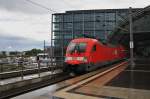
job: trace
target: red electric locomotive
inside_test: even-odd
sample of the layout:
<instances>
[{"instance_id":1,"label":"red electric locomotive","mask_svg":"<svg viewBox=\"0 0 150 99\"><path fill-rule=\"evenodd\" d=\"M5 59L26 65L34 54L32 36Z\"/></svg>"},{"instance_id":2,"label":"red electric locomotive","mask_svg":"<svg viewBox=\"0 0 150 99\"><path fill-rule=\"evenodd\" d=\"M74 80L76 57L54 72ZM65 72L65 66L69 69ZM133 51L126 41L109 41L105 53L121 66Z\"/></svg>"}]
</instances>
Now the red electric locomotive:
<instances>
[{"instance_id":1,"label":"red electric locomotive","mask_svg":"<svg viewBox=\"0 0 150 99\"><path fill-rule=\"evenodd\" d=\"M126 57L125 49L124 47L120 45L121 46L114 46L106 44L101 43L101 42L96 39L88 38L79 38L71 41L67 48L65 60L65 66L66 66L65 70L75 71L79 72L86 71L91 71L99 67L109 63L123 59Z\"/></svg>"}]
</instances>

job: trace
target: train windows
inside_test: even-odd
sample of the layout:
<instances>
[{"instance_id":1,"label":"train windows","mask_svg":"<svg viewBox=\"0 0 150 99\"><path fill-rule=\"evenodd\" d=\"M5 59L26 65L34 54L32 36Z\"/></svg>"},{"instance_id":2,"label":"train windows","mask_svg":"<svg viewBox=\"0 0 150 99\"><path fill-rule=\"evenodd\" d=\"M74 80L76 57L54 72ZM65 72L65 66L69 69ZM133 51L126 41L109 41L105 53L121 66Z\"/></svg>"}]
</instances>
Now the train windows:
<instances>
[{"instance_id":1,"label":"train windows","mask_svg":"<svg viewBox=\"0 0 150 99\"><path fill-rule=\"evenodd\" d=\"M72 53L76 51L79 53L82 53L86 51L86 49L87 43L82 42L78 43L73 43L73 42L69 44L67 52L70 53Z\"/></svg>"},{"instance_id":2,"label":"train windows","mask_svg":"<svg viewBox=\"0 0 150 99\"><path fill-rule=\"evenodd\" d=\"M68 48L67 52L70 53L72 53L74 51L76 44L76 43L71 42L68 47Z\"/></svg>"},{"instance_id":3,"label":"train windows","mask_svg":"<svg viewBox=\"0 0 150 99\"><path fill-rule=\"evenodd\" d=\"M92 49L92 52L96 51L96 45L94 45Z\"/></svg>"},{"instance_id":4,"label":"train windows","mask_svg":"<svg viewBox=\"0 0 150 99\"><path fill-rule=\"evenodd\" d=\"M88 43L79 43L79 52L85 52L87 44Z\"/></svg>"}]
</instances>

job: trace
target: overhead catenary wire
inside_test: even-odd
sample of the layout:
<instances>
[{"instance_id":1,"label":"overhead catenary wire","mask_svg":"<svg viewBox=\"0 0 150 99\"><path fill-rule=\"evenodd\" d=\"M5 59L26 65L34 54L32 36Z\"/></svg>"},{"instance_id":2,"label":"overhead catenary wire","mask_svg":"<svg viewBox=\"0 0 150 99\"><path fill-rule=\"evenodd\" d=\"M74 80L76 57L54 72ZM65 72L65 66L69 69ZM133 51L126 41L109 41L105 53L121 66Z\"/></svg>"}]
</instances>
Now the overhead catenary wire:
<instances>
[{"instance_id":1,"label":"overhead catenary wire","mask_svg":"<svg viewBox=\"0 0 150 99\"><path fill-rule=\"evenodd\" d=\"M34 2L30 0L26 0L26 1L31 3L42 8L52 12L56 13L58 12L54 10L45 6L40 4L36 2Z\"/></svg>"}]
</instances>

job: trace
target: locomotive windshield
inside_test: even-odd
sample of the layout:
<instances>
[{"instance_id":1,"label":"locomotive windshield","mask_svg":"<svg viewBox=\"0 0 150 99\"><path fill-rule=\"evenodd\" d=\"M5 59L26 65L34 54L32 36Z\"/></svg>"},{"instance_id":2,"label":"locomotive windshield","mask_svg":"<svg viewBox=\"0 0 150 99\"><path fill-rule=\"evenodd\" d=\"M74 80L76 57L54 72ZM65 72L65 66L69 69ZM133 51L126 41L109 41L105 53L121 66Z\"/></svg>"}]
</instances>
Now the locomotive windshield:
<instances>
[{"instance_id":1,"label":"locomotive windshield","mask_svg":"<svg viewBox=\"0 0 150 99\"><path fill-rule=\"evenodd\" d=\"M82 42L78 43L73 42L69 44L67 52L70 53L72 53L76 51L79 53L81 53L85 52L87 44L87 43Z\"/></svg>"}]
</instances>

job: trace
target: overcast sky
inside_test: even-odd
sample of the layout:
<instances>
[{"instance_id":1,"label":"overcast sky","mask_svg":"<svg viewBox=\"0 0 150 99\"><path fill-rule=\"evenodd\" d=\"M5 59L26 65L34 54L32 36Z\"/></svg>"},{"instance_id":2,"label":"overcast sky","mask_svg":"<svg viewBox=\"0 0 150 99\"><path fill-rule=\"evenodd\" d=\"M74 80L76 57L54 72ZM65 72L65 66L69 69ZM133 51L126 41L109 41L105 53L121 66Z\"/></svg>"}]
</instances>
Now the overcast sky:
<instances>
[{"instance_id":1,"label":"overcast sky","mask_svg":"<svg viewBox=\"0 0 150 99\"><path fill-rule=\"evenodd\" d=\"M47 45L50 44L51 21L51 14L54 13L31 3L27 0L0 0L0 47L1 45L0 50L25 50L33 48L42 48L43 41L45 40L47 41ZM150 4L150 0L29 0L38 3L46 7L54 10L58 12L59 13L64 12L68 10L75 10L96 9L100 9L119 8L127 8L131 6L131 7L138 8L142 7L142 8L147 6Z\"/></svg>"}]
</instances>

